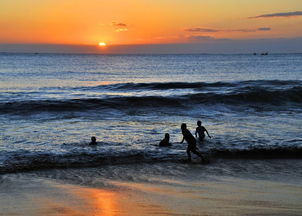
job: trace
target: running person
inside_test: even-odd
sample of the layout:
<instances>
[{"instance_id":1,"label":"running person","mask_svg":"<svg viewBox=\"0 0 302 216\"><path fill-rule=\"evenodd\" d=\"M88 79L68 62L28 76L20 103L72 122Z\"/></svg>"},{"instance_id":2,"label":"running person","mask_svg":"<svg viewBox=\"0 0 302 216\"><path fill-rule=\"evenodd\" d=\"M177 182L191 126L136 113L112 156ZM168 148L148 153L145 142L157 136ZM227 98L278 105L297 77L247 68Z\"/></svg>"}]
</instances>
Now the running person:
<instances>
[{"instance_id":1,"label":"running person","mask_svg":"<svg viewBox=\"0 0 302 216\"><path fill-rule=\"evenodd\" d=\"M198 149L196 145L196 140L189 130L187 129L187 125L184 123L182 123L181 125L182 135L183 133L183 138L181 142L182 143L183 143L185 139L188 144L187 149L188 161L191 162L191 152L192 152L200 157L202 160L203 161L204 159L200 152L197 151Z\"/></svg>"}]
</instances>

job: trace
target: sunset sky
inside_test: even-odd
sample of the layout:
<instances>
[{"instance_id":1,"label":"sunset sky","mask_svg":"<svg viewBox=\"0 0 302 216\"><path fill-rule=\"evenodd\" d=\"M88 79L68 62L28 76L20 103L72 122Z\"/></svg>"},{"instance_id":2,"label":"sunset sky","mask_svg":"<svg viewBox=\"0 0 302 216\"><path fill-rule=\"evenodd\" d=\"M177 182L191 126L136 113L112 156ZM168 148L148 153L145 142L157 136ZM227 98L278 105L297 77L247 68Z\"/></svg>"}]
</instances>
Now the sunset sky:
<instances>
[{"instance_id":1,"label":"sunset sky","mask_svg":"<svg viewBox=\"0 0 302 216\"><path fill-rule=\"evenodd\" d=\"M225 40L238 41L245 41L263 39L293 39L302 38L302 0L296 0L216 0L109 0L19 0L2 0L0 4L0 44L56 44L97 46L101 42L105 42L109 48L116 45L159 44L190 44L195 43L218 44Z\"/></svg>"}]
</instances>

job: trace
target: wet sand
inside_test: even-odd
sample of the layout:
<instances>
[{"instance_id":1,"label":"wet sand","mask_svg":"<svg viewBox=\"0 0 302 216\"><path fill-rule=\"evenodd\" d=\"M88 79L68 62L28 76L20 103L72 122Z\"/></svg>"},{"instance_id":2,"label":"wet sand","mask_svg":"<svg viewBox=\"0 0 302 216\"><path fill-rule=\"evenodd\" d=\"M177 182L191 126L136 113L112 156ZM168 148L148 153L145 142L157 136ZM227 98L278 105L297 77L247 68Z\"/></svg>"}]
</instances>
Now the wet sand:
<instances>
[{"instance_id":1,"label":"wet sand","mask_svg":"<svg viewBox=\"0 0 302 216\"><path fill-rule=\"evenodd\" d=\"M102 176L96 175L92 178L86 176L99 168L88 169L74 169L78 180L73 181L72 172L64 170L53 170L45 172L35 172L20 174L9 174L0 176L0 215L103 215L107 216L118 215L302 215L302 184L298 182L285 182L279 181L220 175L202 177L195 173L198 167L194 166L184 166L184 175L163 175L155 172L151 174L139 176L135 178L114 178L107 173ZM121 170L136 172L137 166L127 165L128 166L110 168L109 172L118 172L122 175ZM154 169L154 165L148 165L146 169Z\"/></svg>"}]
</instances>

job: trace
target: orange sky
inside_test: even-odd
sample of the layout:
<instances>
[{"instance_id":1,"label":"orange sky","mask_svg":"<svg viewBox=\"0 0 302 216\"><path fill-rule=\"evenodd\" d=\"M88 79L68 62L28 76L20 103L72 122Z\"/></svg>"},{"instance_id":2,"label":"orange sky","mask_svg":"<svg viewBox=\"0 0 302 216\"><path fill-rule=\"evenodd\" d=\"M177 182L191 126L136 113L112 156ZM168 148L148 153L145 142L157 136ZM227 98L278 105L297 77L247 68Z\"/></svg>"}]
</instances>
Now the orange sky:
<instances>
[{"instance_id":1,"label":"orange sky","mask_svg":"<svg viewBox=\"0 0 302 216\"><path fill-rule=\"evenodd\" d=\"M302 37L302 0L227 0L127 0L42 0L2 0L0 4L0 43L44 43L90 45L105 42L110 45L123 44L145 44L197 42L201 40L222 39L288 38L295 37ZM267 17L249 18L261 15L271 15Z\"/></svg>"}]
</instances>

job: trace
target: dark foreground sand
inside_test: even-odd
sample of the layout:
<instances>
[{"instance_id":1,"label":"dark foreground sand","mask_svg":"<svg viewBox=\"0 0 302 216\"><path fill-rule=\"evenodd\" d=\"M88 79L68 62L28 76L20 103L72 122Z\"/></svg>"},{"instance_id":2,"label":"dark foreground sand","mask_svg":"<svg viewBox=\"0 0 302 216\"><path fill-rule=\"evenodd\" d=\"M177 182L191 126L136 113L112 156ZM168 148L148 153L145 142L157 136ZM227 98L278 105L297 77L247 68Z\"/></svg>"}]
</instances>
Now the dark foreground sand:
<instances>
[{"instance_id":1,"label":"dark foreground sand","mask_svg":"<svg viewBox=\"0 0 302 216\"><path fill-rule=\"evenodd\" d=\"M95 168L43 171L20 174L9 174L0 176L0 215L103 215L107 216L120 215L240 215L302 215L302 183L295 181L286 182L272 179L264 179L226 175L210 175L206 177L196 174L196 170L203 168L198 165L181 165L174 169L174 165L141 165L141 167L130 165L117 166L104 168ZM159 172L162 168L177 170L172 175ZM176 174L181 170L182 174Z\"/></svg>"}]
</instances>

